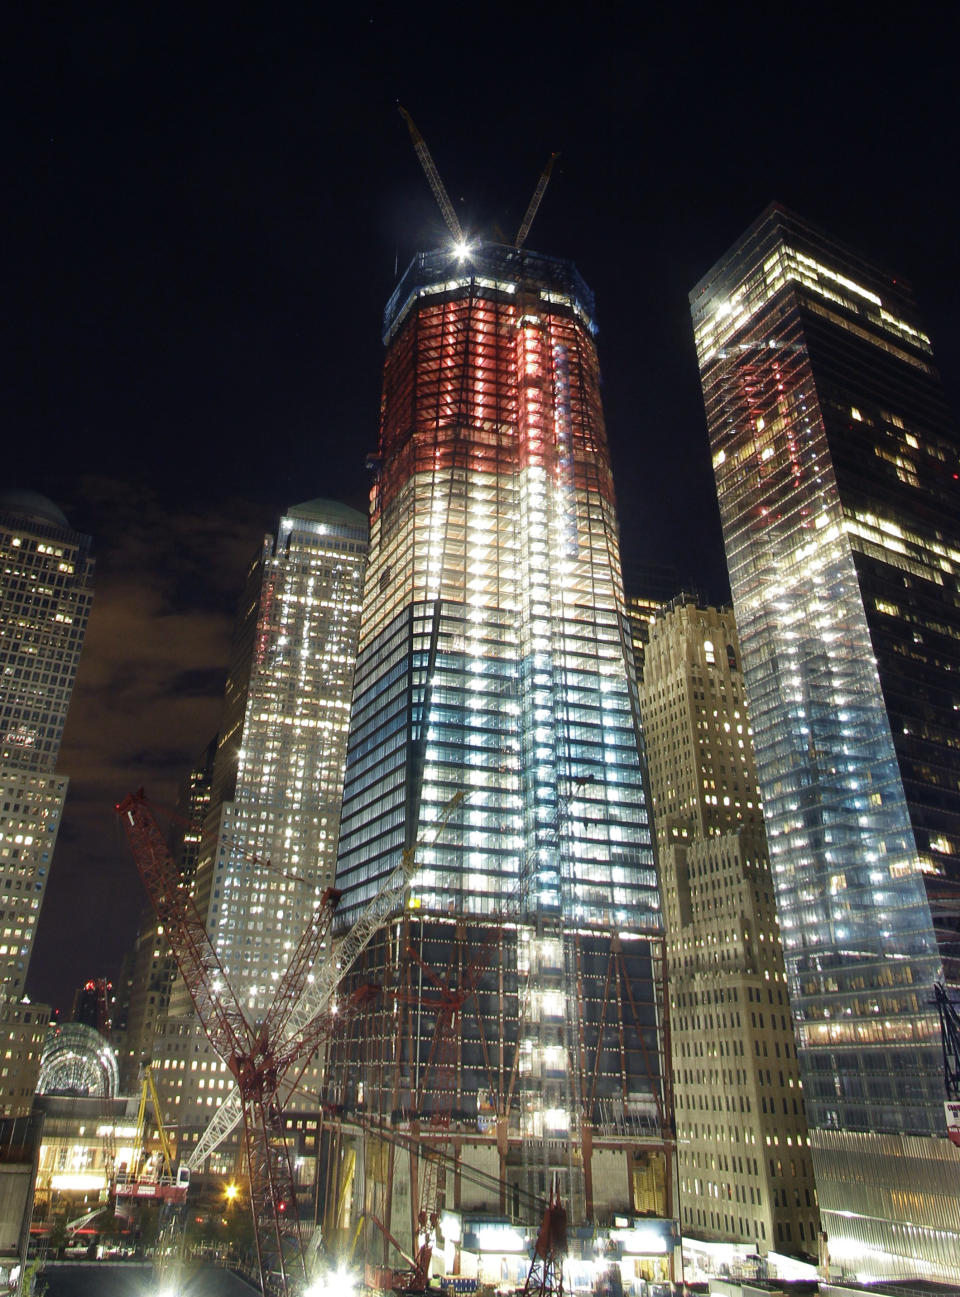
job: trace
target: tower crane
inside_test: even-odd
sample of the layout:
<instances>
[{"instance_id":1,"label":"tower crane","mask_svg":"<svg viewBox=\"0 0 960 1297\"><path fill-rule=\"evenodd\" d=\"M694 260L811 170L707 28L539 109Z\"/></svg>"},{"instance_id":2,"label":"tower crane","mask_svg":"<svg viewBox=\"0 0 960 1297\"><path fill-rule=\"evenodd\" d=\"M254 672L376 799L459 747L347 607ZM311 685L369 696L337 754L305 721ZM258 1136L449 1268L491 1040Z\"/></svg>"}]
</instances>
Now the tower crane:
<instances>
[{"instance_id":1,"label":"tower crane","mask_svg":"<svg viewBox=\"0 0 960 1297\"><path fill-rule=\"evenodd\" d=\"M249 1021L230 983L193 900L178 871L154 812L140 789L116 806L144 885L165 932L206 1036L236 1079L248 1171L258 1265L263 1291L286 1297L308 1281L298 1221L292 1164L284 1133L281 1096L283 1088L341 1022L362 1008L377 991L361 985L339 1013L325 1001L312 1014L303 1012L300 999L310 971L328 933L339 893L328 887L318 903L262 1021Z\"/></svg>"},{"instance_id":2,"label":"tower crane","mask_svg":"<svg viewBox=\"0 0 960 1297\"><path fill-rule=\"evenodd\" d=\"M407 126L415 152L431 187L445 221L458 246L462 248L466 241L461 224L426 143L409 113L399 104L398 109ZM549 182L554 164L560 153L552 152L541 174L513 243L514 248L520 250L525 242Z\"/></svg>"},{"instance_id":3,"label":"tower crane","mask_svg":"<svg viewBox=\"0 0 960 1297\"><path fill-rule=\"evenodd\" d=\"M463 230L425 141L413 121L410 115L402 106L398 105L398 109L408 128L415 151L438 203L447 225L457 243L462 245L465 241Z\"/></svg>"},{"instance_id":4,"label":"tower crane","mask_svg":"<svg viewBox=\"0 0 960 1297\"><path fill-rule=\"evenodd\" d=\"M542 172L514 241L514 246L517 250L521 249L526 240L550 179L554 163L559 156L558 152L552 152Z\"/></svg>"}]
</instances>

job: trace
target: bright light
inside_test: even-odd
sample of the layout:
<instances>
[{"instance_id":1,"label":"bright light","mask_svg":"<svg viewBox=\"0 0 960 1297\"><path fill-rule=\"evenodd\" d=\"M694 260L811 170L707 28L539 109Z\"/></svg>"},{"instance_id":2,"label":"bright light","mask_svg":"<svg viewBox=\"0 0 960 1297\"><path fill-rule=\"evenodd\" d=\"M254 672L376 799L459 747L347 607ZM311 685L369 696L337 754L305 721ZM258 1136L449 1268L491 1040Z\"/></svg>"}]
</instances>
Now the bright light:
<instances>
[{"instance_id":1,"label":"bright light","mask_svg":"<svg viewBox=\"0 0 960 1297\"><path fill-rule=\"evenodd\" d=\"M460 1241L461 1235L460 1220L458 1216L449 1212L444 1212L440 1219L440 1227L443 1238L448 1242L456 1243Z\"/></svg>"},{"instance_id":2,"label":"bright light","mask_svg":"<svg viewBox=\"0 0 960 1297\"><path fill-rule=\"evenodd\" d=\"M227 1200L231 1203L238 1197L239 1189L236 1184L231 1182L225 1186L224 1192Z\"/></svg>"},{"instance_id":3,"label":"bright light","mask_svg":"<svg viewBox=\"0 0 960 1297\"><path fill-rule=\"evenodd\" d=\"M524 1247L524 1238L518 1231L507 1226L493 1223L476 1227L476 1233L479 1251L485 1253L513 1253L523 1251Z\"/></svg>"},{"instance_id":4,"label":"bright light","mask_svg":"<svg viewBox=\"0 0 960 1297\"><path fill-rule=\"evenodd\" d=\"M104 1174L63 1173L51 1176L51 1188L63 1192L91 1192L101 1189L104 1185Z\"/></svg>"},{"instance_id":5,"label":"bright light","mask_svg":"<svg viewBox=\"0 0 960 1297\"><path fill-rule=\"evenodd\" d=\"M302 1297L355 1297L357 1290L357 1278L355 1274L343 1265L335 1270L330 1269L318 1275L309 1285Z\"/></svg>"},{"instance_id":6,"label":"bright light","mask_svg":"<svg viewBox=\"0 0 960 1297\"><path fill-rule=\"evenodd\" d=\"M454 246L454 253L458 261L463 261L469 255L471 248L468 242L464 241L458 241Z\"/></svg>"}]
</instances>

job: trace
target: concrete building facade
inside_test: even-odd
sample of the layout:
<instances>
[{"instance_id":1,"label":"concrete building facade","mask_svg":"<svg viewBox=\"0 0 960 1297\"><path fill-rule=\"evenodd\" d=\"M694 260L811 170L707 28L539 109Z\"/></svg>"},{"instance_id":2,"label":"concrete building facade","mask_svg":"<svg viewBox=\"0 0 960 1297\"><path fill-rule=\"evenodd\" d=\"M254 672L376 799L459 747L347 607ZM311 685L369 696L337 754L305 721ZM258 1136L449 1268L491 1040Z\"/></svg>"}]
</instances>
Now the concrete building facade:
<instances>
[{"instance_id":1,"label":"concrete building facade","mask_svg":"<svg viewBox=\"0 0 960 1297\"><path fill-rule=\"evenodd\" d=\"M30 959L66 797L68 778L57 771L57 760L92 601L94 564L89 537L73 530L60 509L47 498L25 490L0 492L0 1029L5 1041L0 1080L0 1116L28 1115L40 1060L34 1038L37 1021L49 1018L49 1006L31 1005L24 997Z\"/></svg>"},{"instance_id":2,"label":"concrete building facade","mask_svg":"<svg viewBox=\"0 0 960 1297\"><path fill-rule=\"evenodd\" d=\"M657 611L649 631L640 693L666 925L681 1217L685 1233L701 1238L751 1244L758 1250L818 1256L820 1227L801 1084L736 631L732 612L683 595Z\"/></svg>"},{"instance_id":3,"label":"concrete building facade","mask_svg":"<svg viewBox=\"0 0 960 1297\"><path fill-rule=\"evenodd\" d=\"M90 538L73 530L60 510L46 498L24 490L0 493L0 973L3 996L14 999L22 995L67 788L67 779L55 770L92 600L94 564Z\"/></svg>"}]
</instances>

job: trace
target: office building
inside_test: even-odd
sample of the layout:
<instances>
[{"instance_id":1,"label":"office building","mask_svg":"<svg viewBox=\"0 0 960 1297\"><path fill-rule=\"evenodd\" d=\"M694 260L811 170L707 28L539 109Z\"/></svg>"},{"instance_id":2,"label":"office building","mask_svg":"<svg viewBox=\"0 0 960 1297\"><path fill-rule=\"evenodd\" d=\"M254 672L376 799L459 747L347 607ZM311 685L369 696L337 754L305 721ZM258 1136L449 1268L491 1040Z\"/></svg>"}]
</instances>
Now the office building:
<instances>
[{"instance_id":1,"label":"office building","mask_svg":"<svg viewBox=\"0 0 960 1297\"><path fill-rule=\"evenodd\" d=\"M67 791L68 778L57 771L57 759L91 605L94 564L89 537L73 530L62 512L47 498L28 491L7 490L0 493L0 1026L8 1041L20 1040L23 1047L12 1047L9 1076L0 1077L0 1110L13 1117L30 1111L29 1071L35 1083L39 1060L32 1038L35 1023L49 1016L48 1006L32 1005L23 998L30 959Z\"/></svg>"},{"instance_id":2,"label":"office building","mask_svg":"<svg viewBox=\"0 0 960 1297\"><path fill-rule=\"evenodd\" d=\"M662 935L658 889L642 781L612 479L601 407L592 294L570 262L485 243L465 251L424 253L413 261L386 308L382 416L337 872L345 923L357 914L410 851L420 863L403 907L376 938L353 979L389 987L377 1010L365 1012L331 1070L344 1108L396 1119L413 1138L411 1156L384 1148L383 1176L330 1187L326 1202L362 1204L410 1247L420 1210L486 1211L539 1226L542 1202L555 1181L574 1221L669 1215L669 1179L660 1012ZM419 1144L453 1139L467 1162L489 1175L485 1188L418 1163ZM468 1001L453 1017L437 1007L451 993ZM503 1262L513 1282L518 1257Z\"/></svg>"},{"instance_id":3,"label":"office building","mask_svg":"<svg viewBox=\"0 0 960 1297\"><path fill-rule=\"evenodd\" d=\"M50 1015L49 1006L35 1005L25 999L4 1001L0 1006L0 1118L26 1117L30 1114L37 1085Z\"/></svg>"},{"instance_id":4,"label":"office building","mask_svg":"<svg viewBox=\"0 0 960 1297\"><path fill-rule=\"evenodd\" d=\"M806 1121L740 661L740 650L732 613L684 594L657 611L649 633L640 695L666 925L681 1222L686 1236L752 1245L761 1255L772 1251L817 1257L820 1231Z\"/></svg>"},{"instance_id":5,"label":"office building","mask_svg":"<svg viewBox=\"0 0 960 1297\"><path fill-rule=\"evenodd\" d=\"M822 1217L833 1263L881 1274L955 1277L960 1245L960 1152L945 1139L943 1066L933 984L959 985L960 773L956 729L960 700L960 445L909 286L774 204L694 288L691 307L785 955Z\"/></svg>"},{"instance_id":6,"label":"office building","mask_svg":"<svg viewBox=\"0 0 960 1297\"><path fill-rule=\"evenodd\" d=\"M135 941L125 960L119 1009L112 1039L118 1052L122 1093L136 1089L142 1065L152 1061L155 1038L166 1017L172 989L180 977L166 935L151 906L147 905L143 912ZM204 825L210 805L213 769L218 741L214 738L191 768L178 798L178 808L183 820L177 862L181 877L193 887ZM122 1037L116 1030L118 1024L122 1029Z\"/></svg>"},{"instance_id":7,"label":"office building","mask_svg":"<svg viewBox=\"0 0 960 1297\"><path fill-rule=\"evenodd\" d=\"M338 502L317 499L289 508L248 570L225 692L223 717L211 776L193 779L193 800L208 806L198 849L190 833L187 848L198 852L191 887L231 986L251 1020L261 1017L322 893L334 881L340 805L367 543L367 519ZM181 978L175 977L165 1027L155 1043L155 1073L166 1118L194 1143L234 1081L200 1029Z\"/></svg>"}]
</instances>

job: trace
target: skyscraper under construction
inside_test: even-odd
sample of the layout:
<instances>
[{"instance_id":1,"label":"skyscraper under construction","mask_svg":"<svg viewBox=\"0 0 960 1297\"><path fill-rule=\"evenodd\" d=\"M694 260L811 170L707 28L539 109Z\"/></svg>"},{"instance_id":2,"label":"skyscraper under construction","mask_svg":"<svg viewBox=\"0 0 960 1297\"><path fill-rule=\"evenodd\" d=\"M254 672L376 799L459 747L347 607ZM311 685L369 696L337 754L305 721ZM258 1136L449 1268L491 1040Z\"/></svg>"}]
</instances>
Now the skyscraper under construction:
<instances>
[{"instance_id":1,"label":"skyscraper under construction","mask_svg":"<svg viewBox=\"0 0 960 1297\"><path fill-rule=\"evenodd\" d=\"M488 244L418 255L386 306L382 418L337 870L343 923L357 915L405 858L418 864L402 906L375 938L353 977L383 987L378 1010L357 1018L335 1052L330 1084L339 1110L328 1163L327 1232L366 1212L367 1255L399 1260L370 1222L374 1217L407 1248L431 1234L430 1214L448 1212L434 1242L434 1268L456 1268L511 1277L527 1264L516 1226L539 1224L542 1201L555 1183L573 1222L621 1223L624 1280L666 1276L671 1240L668 1222L634 1230L635 1216L669 1216L668 1083L662 1055L662 944L659 896L639 756L629 628L625 615L613 486L601 406L592 294L571 263L513 247ZM593 1284L596 1262L570 1252L575 1280Z\"/></svg>"}]
</instances>

